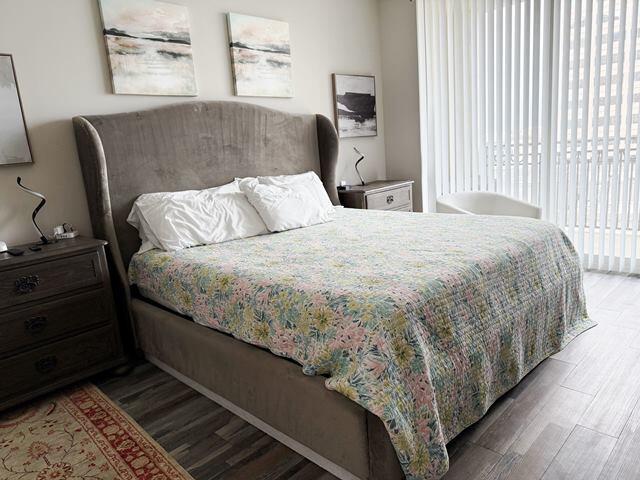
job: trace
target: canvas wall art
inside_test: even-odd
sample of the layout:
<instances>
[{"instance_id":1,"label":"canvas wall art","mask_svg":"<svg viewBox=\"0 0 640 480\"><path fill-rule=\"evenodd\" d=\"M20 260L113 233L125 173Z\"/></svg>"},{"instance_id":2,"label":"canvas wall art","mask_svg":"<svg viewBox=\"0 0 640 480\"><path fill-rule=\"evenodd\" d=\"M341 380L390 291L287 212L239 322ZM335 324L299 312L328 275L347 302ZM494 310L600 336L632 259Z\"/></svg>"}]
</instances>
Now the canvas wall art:
<instances>
[{"instance_id":1,"label":"canvas wall art","mask_svg":"<svg viewBox=\"0 0 640 480\"><path fill-rule=\"evenodd\" d=\"M12 56L5 54L0 54L0 165L6 165L32 162L32 159L21 102Z\"/></svg>"},{"instance_id":2,"label":"canvas wall art","mask_svg":"<svg viewBox=\"0 0 640 480\"><path fill-rule=\"evenodd\" d=\"M344 75L334 74L333 78L335 98L335 107L337 128L340 138L372 136L377 136L376 97L375 76L351 75Z\"/></svg>"},{"instance_id":3,"label":"canvas wall art","mask_svg":"<svg viewBox=\"0 0 640 480\"><path fill-rule=\"evenodd\" d=\"M104 33L112 79L113 91L117 94L163 95L190 96L196 95L197 91L191 44L188 10L185 6L151 0L99 0L104 28Z\"/></svg>"},{"instance_id":4,"label":"canvas wall art","mask_svg":"<svg viewBox=\"0 0 640 480\"><path fill-rule=\"evenodd\" d=\"M293 97L291 49L288 23L269 19L232 13L228 13L228 25L232 65L236 96Z\"/></svg>"}]
</instances>

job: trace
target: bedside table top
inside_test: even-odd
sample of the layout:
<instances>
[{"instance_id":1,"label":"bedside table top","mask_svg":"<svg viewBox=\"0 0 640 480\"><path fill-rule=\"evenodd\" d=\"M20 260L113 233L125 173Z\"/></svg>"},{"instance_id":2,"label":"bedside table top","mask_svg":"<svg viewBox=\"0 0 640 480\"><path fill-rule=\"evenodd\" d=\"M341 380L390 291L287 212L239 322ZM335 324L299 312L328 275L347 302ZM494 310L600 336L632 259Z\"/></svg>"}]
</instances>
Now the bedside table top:
<instances>
[{"instance_id":1,"label":"bedside table top","mask_svg":"<svg viewBox=\"0 0 640 480\"><path fill-rule=\"evenodd\" d=\"M81 236L71 239L57 240L57 242L46 245L41 245L41 250L35 252L28 249L35 243L31 243L9 247L12 248L18 248L24 250L23 254L19 256L13 256L7 253L0 253L0 269L35 262L40 262L57 256L71 254L88 250L107 245L107 241L86 237Z\"/></svg>"},{"instance_id":2,"label":"bedside table top","mask_svg":"<svg viewBox=\"0 0 640 480\"><path fill-rule=\"evenodd\" d=\"M362 193L366 195L368 194L377 193L388 190L397 188L399 187L412 185L415 182L412 180L387 180L383 181L376 181L368 183L364 185L354 185L347 189L339 189L339 193Z\"/></svg>"}]
</instances>

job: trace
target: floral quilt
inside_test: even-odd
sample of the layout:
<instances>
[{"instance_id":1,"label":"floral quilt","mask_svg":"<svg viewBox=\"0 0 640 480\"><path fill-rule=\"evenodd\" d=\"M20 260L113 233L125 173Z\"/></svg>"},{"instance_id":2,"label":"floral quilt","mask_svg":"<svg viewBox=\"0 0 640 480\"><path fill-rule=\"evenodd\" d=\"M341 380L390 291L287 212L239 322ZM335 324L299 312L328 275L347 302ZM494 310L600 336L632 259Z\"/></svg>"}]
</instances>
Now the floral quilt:
<instances>
[{"instance_id":1,"label":"floral quilt","mask_svg":"<svg viewBox=\"0 0 640 480\"><path fill-rule=\"evenodd\" d=\"M593 324L586 315L580 263L572 244L559 228L542 221L522 218L428 214L337 209L331 223L170 253L154 250L134 256L129 268L130 281L143 293L162 299L198 322L301 363L306 375L327 375L326 387L348 397L383 420L408 480L436 479L448 470L447 442L482 417L496 399L519 382L534 367Z\"/></svg>"}]
</instances>

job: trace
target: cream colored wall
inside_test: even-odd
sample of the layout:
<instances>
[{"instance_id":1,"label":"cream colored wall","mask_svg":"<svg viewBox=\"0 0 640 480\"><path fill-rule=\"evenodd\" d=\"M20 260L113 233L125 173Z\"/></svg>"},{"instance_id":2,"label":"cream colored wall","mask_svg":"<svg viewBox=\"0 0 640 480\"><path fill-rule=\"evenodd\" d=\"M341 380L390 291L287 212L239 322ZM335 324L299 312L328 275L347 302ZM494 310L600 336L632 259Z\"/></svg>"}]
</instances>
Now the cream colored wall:
<instances>
[{"instance_id":1,"label":"cream colored wall","mask_svg":"<svg viewBox=\"0 0 640 480\"><path fill-rule=\"evenodd\" d=\"M385 178L385 150L378 3L371 0L171 0L189 6L194 59L199 91L198 98L123 96L112 95L102 35L97 0L0 0L0 53L13 53L35 160L32 166L0 166L0 239L12 244L31 241L37 238L30 222L30 213L38 201L15 189L15 177L22 176L25 184L46 194L48 202L39 217L44 230L49 234L53 226L66 221L75 225L85 234L91 231L81 175L70 120L74 115L108 113L142 109L177 102L199 100L241 100L293 112L321 113L333 118L331 72L376 74L378 85L379 136L371 138L342 140L338 177L354 183L357 179L352 167L355 157L350 146L356 145L367 157L363 170L366 180ZM280 19L290 22L295 95L293 99L234 98L227 42L225 14L229 11Z\"/></svg>"},{"instance_id":2,"label":"cream colored wall","mask_svg":"<svg viewBox=\"0 0 640 480\"><path fill-rule=\"evenodd\" d=\"M420 127L417 35L416 30L416 10L415 3L408 0L379 0L379 13L381 33L384 99L386 160L387 179L414 179L414 210L422 211L423 201L420 136Z\"/></svg>"}]
</instances>

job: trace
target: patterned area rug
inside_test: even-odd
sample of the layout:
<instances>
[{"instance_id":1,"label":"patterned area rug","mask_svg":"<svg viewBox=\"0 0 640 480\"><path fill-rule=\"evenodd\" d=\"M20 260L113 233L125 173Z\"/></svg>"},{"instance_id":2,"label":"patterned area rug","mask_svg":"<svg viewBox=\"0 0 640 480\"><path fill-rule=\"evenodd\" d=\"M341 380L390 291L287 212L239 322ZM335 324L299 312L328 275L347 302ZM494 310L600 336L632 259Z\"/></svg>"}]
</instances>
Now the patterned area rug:
<instances>
[{"instance_id":1,"label":"patterned area rug","mask_svg":"<svg viewBox=\"0 0 640 480\"><path fill-rule=\"evenodd\" d=\"M110 480L192 480L191 476L184 470L126 414L93 385L85 385L44 399L21 408L0 414L0 480L77 480L81 479Z\"/></svg>"}]
</instances>

